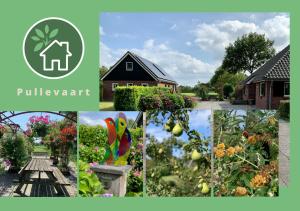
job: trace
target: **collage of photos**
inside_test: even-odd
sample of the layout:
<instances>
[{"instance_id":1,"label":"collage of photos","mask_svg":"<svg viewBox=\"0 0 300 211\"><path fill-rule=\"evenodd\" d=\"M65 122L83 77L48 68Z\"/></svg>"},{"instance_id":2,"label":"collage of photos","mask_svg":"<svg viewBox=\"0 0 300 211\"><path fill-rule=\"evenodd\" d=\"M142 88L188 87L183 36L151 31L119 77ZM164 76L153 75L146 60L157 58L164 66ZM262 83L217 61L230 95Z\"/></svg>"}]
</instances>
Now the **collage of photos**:
<instances>
[{"instance_id":1,"label":"collage of photos","mask_svg":"<svg viewBox=\"0 0 300 211\"><path fill-rule=\"evenodd\" d=\"M281 187L289 186L290 168L290 75L289 14L285 13L101 13L99 19L100 53L99 84L99 111L0 111L0 196L13 197L96 197L100 198L123 197L279 197Z\"/></svg>"}]
</instances>

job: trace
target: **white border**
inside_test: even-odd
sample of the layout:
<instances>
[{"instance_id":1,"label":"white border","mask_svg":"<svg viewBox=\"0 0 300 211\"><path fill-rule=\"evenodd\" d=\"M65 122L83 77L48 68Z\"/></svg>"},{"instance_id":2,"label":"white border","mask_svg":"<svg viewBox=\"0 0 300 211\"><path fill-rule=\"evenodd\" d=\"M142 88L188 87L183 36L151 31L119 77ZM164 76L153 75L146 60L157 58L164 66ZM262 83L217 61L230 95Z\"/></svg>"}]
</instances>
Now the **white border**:
<instances>
[{"instance_id":1,"label":"white border","mask_svg":"<svg viewBox=\"0 0 300 211\"><path fill-rule=\"evenodd\" d=\"M22 47L23 55L25 61L28 67L36 74L41 77L48 79L61 79L70 75L79 67L82 61L85 51L85 46L84 41L82 35L77 27L69 21L65 19L57 17L49 17L40 20L34 23L27 31L24 38ZM76 30L80 37L82 44L82 51L80 59L78 63L75 68L67 74L62 76L57 77L53 77L45 76L39 73L31 66L27 60L25 53L25 42L28 35L31 30L38 24L44 21L49 20L54 20L52 19L63 21L69 24Z\"/></svg>"}]
</instances>

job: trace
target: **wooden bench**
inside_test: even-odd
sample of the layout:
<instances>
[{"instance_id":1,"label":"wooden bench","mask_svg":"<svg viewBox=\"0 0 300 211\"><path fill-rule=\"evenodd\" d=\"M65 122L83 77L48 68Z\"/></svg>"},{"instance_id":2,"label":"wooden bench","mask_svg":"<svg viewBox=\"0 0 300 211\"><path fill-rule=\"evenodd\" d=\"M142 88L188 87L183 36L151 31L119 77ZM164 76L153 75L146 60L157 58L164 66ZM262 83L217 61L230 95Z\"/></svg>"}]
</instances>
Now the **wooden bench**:
<instances>
[{"instance_id":1,"label":"wooden bench","mask_svg":"<svg viewBox=\"0 0 300 211\"><path fill-rule=\"evenodd\" d=\"M62 185L70 185L70 182L69 181L62 173L58 168L54 168L53 173L53 174L56 179L55 183Z\"/></svg>"},{"instance_id":2,"label":"wooden bench","mask_svg":"<svg viewBox=\"0 0 300 211\"><path fill-rule=\"evenodd\" d=\"M55 180L54 184L55 188L57 191L59 195L64 196L70 196L70 194L67 189L66 186L70 186L71 184L70 182L62 173L57 167L53 167L53 175Z\"/></svg>"}]
</instances>

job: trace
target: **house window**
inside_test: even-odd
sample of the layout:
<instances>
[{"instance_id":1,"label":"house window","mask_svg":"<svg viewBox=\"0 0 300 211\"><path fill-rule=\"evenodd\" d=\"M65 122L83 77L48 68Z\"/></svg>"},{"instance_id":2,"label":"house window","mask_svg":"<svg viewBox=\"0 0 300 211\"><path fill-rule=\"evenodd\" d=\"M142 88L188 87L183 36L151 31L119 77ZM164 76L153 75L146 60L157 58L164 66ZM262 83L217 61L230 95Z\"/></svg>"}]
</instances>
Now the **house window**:
<instances>
[{"instance_id":1,"label":"house window","mask_svg":"<svg viewBox=\"0 0 300 211\"><path fill-rule=\"evenodd\" d=\"M133 83L127 83L127 87L132 86L133 86Z\"/></svg>"},{"instance_id":2,"label":"house window","mask_svg":"<svg viewBox=\"0 0 300 211\"><path fill-rule=\"evenodd\" d=\"M284 85L284 96L289 96L290 94L290 82L285 82Z\"/></svg>"},{"instance_id":3,"label":"house window","mask_svg":"<svg viewBox=\"0 0 300 211\"><path fill-rule=\"evenodd\" d=\"M264 96L265 96L265 82L261 82L259 85L259 92L261 97Z\"/></svg>"},{"instance_id":4,"label":"house window","mask_svg":"<svg viewBox=\"0 0 300 211\"><path fill-rule=\"evenodd\" d=\"M145 87L150 85L147 84L149 83L141 83L141 86L145 86Z\"/></svg>"},{"instance_id":5,"label":"house window","mask_svg":"<svg viewBox=\"0 0 300 211\"><path fill-rule=\"evenodd\" d=\"M112 91L115 91L115 89L118 85L118 83L112 83Z\"/></svg>"},{"instance_id":6,"label":"house window","mask_svg":"<svg viewBox=\"0 0 300 211\"><path fill-rule=\"evenodd\" d=\"M126 62L126 71L132 71L133 69L133 62Z\"/></svg>"}]
</instances>

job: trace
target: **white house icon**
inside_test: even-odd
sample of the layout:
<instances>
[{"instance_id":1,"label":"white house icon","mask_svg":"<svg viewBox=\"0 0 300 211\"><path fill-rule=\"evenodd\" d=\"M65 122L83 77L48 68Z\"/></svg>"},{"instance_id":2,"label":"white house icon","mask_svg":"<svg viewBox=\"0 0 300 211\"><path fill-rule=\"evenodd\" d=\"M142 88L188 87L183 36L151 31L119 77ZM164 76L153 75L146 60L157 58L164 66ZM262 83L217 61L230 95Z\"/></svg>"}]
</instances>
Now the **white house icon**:
<instances>
[{"instance_id":1,"label":"white house icon","mask_svg":"<svg viewBox=\"0 0 300 211\"><path fill-rule=\"evenodd\" d=\"M55 40L49 44L39 55L39 56L43 57L43 67L44 71L53 71L55 66L55 63L57 63L57 69L60 71L68 71L69 69L68 65L69 61L68 61L70 56L72 56L72 54L69 50L69 42L60 42L56 40Z\"/></svg>"}]
</instances>

